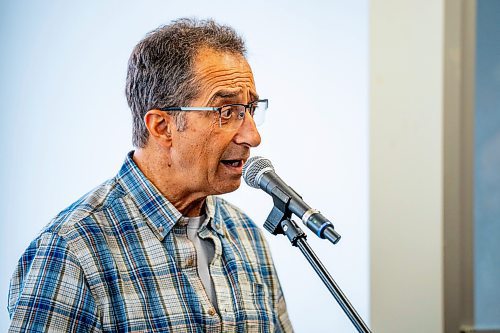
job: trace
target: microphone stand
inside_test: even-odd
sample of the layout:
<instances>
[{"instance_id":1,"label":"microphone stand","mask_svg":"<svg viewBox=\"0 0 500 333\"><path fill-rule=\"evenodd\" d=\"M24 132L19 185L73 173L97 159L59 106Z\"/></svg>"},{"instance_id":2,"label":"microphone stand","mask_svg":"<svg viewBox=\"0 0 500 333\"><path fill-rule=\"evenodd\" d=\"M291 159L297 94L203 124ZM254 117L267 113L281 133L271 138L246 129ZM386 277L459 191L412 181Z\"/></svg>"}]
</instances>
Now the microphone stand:
<instances>
[{"instance_id":1,"label":"microphone stand","mask_svg":"<svg viewBox=\"0 0 500 333\"><path fill-rule=\"evenodd\" d=\"M273 197L275 205L265 222L264 228L275 235L280 234L286 234L292 245L299 248L328 289L348 317L356 328L358 332L371 333L370 329L357 312L321 262L307 242L306 235L303 231L291 218L291 213L287 207L289 203L278 200Z\"/></svg>"}]
</instances>

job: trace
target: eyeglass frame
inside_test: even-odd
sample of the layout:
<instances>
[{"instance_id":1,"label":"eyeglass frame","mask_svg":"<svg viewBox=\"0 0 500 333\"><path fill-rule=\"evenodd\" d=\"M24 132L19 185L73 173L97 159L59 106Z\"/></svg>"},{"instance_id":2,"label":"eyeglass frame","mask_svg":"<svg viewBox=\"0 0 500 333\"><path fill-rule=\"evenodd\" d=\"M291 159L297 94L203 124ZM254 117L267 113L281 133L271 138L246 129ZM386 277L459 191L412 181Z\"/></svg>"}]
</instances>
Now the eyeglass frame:
<instances>
[{"instance_id":1,"label":"eyeglass frame","mask_svg":"<svg viewBox=\"0 0 500 333\"><path fill-rule=\"evenodd\" d=\"M186 112L207 111L205 112L217 111L219 114L219 127L223 128L222 127L222 121L221 123L222 115L222 110L224 107L233 106L239 105L245 107L245 114L249 109L251 110L253 104L265 102L266 106L264 112L268 109L268 99L260 99L251 102L247 104L235 103L227 104L217 107L170 107L158 108L158 110L167 112L170 111L181 111ZM253 119L254 112L249 112ZM244 120L244 113L243 117L237 120Z\"/></svg>"}]
</instances>

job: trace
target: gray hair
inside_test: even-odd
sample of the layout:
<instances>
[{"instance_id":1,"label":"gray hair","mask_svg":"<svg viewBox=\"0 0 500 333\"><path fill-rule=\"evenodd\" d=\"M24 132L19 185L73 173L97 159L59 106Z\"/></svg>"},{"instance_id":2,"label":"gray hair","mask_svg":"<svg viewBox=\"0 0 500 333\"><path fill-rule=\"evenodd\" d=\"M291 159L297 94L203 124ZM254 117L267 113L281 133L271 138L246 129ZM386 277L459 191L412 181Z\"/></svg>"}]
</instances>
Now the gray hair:
<instances>
[{"instance_id":1,"label":"gray hair","mask_svg":"<svg viewBox=\"0 0 500 333\"><path fill-rule=\"evenodd\" d=\"M243 39L231 27L219 24L212 20L202 20L182 18L160 27L147 34L135 47L129 59L125 91L128 103L132 112L133 126L133 146L140 148L145 147L149 134L144 122L144 116L151 109L175 106L186 106L199 95L200 91L194 72L194 60L199 50L205 47L218 51L237 54L245 56L246 51ZM182 130L186 127L185 118L183 112L171 112L175 119L177 127Z\"/></svg>"}]
</instances>

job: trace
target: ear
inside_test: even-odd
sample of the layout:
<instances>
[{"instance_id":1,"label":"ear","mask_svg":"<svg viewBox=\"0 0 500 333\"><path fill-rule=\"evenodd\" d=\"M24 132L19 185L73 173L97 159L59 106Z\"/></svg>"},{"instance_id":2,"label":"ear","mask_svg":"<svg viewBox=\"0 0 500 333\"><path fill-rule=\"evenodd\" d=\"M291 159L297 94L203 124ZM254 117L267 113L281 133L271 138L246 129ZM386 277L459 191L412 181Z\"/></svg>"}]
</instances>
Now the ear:
<instances>
[{"instance_id":1,"label":"ear","mask_svg":"<svg viewBox=\"0 0 500 333\"><path fill-rule=\"evenodd\" d=\"M160 110L154 109L147 112L144 117L144 123L148 130L150 136L150 140L155 140L159 145L166 146L170 146L172 137L172 130L174 126L174 120L172 116Z\"/></svg>"}]
</instances>

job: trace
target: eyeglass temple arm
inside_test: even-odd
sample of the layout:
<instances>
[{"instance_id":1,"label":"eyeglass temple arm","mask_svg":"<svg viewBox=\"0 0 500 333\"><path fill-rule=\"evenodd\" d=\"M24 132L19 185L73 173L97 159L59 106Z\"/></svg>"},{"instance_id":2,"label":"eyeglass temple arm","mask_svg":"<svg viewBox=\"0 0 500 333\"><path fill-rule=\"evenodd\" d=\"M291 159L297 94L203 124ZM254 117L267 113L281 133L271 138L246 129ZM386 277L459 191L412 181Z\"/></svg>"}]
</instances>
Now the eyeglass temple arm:
<instances>
[{"instance_id":1,"label":"eyeglass temple arm","mask_svg":"<svg viewBox=\"0 0 500 333\"><path fill-rule=\"evenodd\" d=\"M159 110L164 111L219 111L220 109L220 107L166 107L164 108L159 108Z\"/></svg>"}]
</instances>

